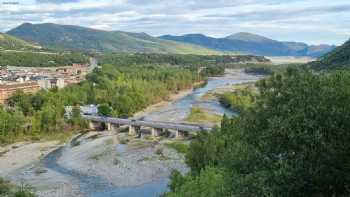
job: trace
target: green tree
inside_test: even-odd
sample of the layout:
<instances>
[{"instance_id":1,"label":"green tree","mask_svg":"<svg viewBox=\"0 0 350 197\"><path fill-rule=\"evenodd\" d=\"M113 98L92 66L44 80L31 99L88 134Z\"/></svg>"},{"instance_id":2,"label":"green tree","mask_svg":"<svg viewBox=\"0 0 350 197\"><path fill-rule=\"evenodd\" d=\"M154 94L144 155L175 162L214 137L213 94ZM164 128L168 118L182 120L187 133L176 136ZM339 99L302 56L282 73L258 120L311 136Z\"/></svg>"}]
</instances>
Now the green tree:
<instances>
[{"instance_id":1,"label":"green tree","mask_svg":"<svg viewBox=\"0 0 350 197\"><path fill-rule=\"evenodd\" d=\"M199 133L196 139L191 142L190 147L186 156L186 163L190 166L192 174L198 174L203 169L208 166L217 166L221 160L221 156L224 149L224 141L219 136L220 134L218 129L215 129L211 132L203 132Z\"/></svg>"},{"instance_id":2,"label":"green tree","mask_svg":"<svg viewBox=\"0 0 350 197\"><path fill-rule=\"evenodd\" d=\"M111 107L107 104L102 104L98 106L98 114L102 116L110 116L112 115L112 111Z\"/></svg>"},{"instance_id":3,"label":"green tree","mask_svg":"<svg viewBox=\"0 0 350 197\"><path fill-rule=\"evenodd\" d=\"M290 69L283 75L276 75L259 83L259 87L261 95L258 101L257 107L240 117L239 125L232 127L232 133L229 145L225 156L226 160L225 165L228 170L227 184L232 186L229 191L230 195L237 196L245 196L249 195L262 196L346 196L350 194L348 187L350 183L349 175L350 157L350 146L348 142L350 138L348 130L350 126L350 98L350 73L341 72L330 74L314 74L305 70Z\"/></svg>"},{"instance_id":4,"label":"green tree","mask_svg":"<svg viewBox=\"0 0 350 197\"><path fill-rule=\"evenodd\" d=\"M224 183L222 171L218 169L214 168L207 168L202 170L198 176L192 176L182 177L178 174L173 174L171 180L170 186L174 186L172 190L168 193L163 196L168 197L212 197L223 196L224 187Z\"/></svg>"}]
</instances>

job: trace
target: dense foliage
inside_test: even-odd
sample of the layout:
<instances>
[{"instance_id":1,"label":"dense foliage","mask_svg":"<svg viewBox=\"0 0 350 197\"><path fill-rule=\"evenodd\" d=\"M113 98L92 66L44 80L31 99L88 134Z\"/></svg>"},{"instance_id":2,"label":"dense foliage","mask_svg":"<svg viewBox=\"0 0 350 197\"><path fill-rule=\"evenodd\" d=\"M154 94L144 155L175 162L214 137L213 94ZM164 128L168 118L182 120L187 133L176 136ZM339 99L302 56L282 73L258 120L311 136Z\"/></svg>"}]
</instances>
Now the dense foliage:
<instances>
[{"instance_id":1,"label":"dense foliage","mask_svg":"<svg viewBox=\"0 0 350 197\"><path fill-rule=\"evenodd\" d=\"M0 51L0 66L8 66L31 67L52 67L72 65L74 63L78 63L84 64L89 62L88 57L79 53L56 53L34 52L20 52Z\"/></svg>"},{"instance_id":2,"label":"dense foliage","mask_svg":"<svg viewBox=\"0 0 350 197\"><path fill-rule=\"evenodd\" d=\"M260 92L255 107L243 112L240 116L232 119L224 118L221 129L210 133L202 134L192 142L186 160L191 168L191 174L184 176L174 173L170 186L171 192L165 196L205 196L206 191L211 196L349 196L350 173L350 135L349 131L350 123L350 72L340 72L328 74L314 74L305 70L289 69L284 75L275 75L258 83ZM215 179L214 175L222 176L222 179ZM207 183L207 186L200 185ZM217 171L213 174L213 169ZM215 185L216 190L212 190Z\"/></svg>"}]
</instances>

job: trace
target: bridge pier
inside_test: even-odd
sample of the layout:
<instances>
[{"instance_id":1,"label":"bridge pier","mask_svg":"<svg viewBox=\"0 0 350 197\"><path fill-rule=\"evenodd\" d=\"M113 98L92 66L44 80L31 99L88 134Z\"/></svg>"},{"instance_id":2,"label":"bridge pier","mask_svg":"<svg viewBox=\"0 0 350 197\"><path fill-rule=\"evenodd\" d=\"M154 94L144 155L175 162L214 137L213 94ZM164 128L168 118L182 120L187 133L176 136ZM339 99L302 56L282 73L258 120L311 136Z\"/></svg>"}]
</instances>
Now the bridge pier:
<instances>
[{"instance_id":1,"label":"bridge pier","mask_svg":"<svg viewBox=\"0 0 350 197\"><path fill-rule=\"evenodd\" d=\"M97 130L101 129L101 123L100 122L90 121L89 122L89 129L92 130Z\"/></svg>"},{"instance_id":2,"label":"bridge pier","mask_svg":"<svg viewBox=\"0 0 350 197\"><path fill-rule=\"evenodd\" d=\"M116 130L120 127L119 126L118 124L109 123L105 123L107 124L106 127L107 125L107 130L113 132L118 131Z\"/></svg>"},{"instance_id":3,"label":"bridge pier","mask_svg":"<svg viewBox=\"0 0 350 197\"><path fill-rule=\"evenodd\" d=\"M176 130L175 138L178 139L182 139L187 136L188 133L186 131Z\"/></svg>"},{"instance_id":4,"label":"bridge pier","mask_svg":"<svg viewBox=\"0 0 350 197\"><path fill-rule=\"evenodd\" d=\"M139 135L139 134L141 127L139 126L129 125L129 135L133 136L138 135Z\"/></svg>"},{"instance_id":5,"label":"bridge pier","mask_svg":"<svg viewBox=\"0 0 350 197\"><path fill-rule=\"evenodd\" d=\"M151 131L151 135L154 137L159 137L164 130L165 129L157 128L152 128Z\"/></svg>"}]
</instances>

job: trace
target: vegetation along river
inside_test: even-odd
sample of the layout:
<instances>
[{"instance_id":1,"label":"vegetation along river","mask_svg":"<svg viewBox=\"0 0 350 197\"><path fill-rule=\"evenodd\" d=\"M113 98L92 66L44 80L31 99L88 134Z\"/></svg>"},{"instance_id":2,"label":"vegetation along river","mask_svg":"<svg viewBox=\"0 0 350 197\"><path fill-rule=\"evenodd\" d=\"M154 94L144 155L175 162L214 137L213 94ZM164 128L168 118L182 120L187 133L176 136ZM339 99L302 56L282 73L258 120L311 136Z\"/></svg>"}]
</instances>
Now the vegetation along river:
<instances>
[{"instance_id":1,"label":"vegetation along river","mask_svg":"<svg viewBox=\"0 0 350 197\"><path fill-rule=\"evenodd\" d=\"M147 148L138 152L128 153L133 149L128 149L131 145L119 144L115 145L116 153L125 166L118 166L118 170L113 170L113 167L107 165L110 155L103 159L103 154L99 160L93 161L85 165L83 158L87 152L93 152L101 148L104 141L113 140L114 138L110 136L104 136L103 138L92 141L81 141L79 147L75 148L69 144L51 153L43 159L40 165L50 173L57 179L57 183L66 183L66 188L70 193L66 191L62 191L62 196L76 196L105 197L110 196L137 197L141 196L148 197L158 196L167 191L168 177L170 168L174 168L185 173L187 168L183 161L183 157L174 162L152 163L144 168L140 165L136 165L134 160L140 161L146 158L145 155L150 154L146 151L152 148ZM210 78L205 86L195 89L189 94L165 106L142 117L147 120L168 121L168 122L179 121L184 121L189 112L192 107L200 107L217 114L235 115L235 113L221 106L217 100L209 100L201 99L202 96L211 91L227 85L256 81L262 77L246 74L241 70L228 70L224 76ZM46 174L46 179L42 178L40 179L32 175L23 175L23 173L16 175L23 179L30 179L32 184L36 185L41 182L51 178ZM152 170L160 170L160 173L156 173L148 176L148 171L152 172ZM56 196L44 193L40 196ZM140 155L145 156L140 159ZM140 167L140 170L134 169ZM174 154L174 157L179 157ZM164 165L168 166L165 169ZM32 180L38 179L37 181Z\"/></svg>"}]
</instances>

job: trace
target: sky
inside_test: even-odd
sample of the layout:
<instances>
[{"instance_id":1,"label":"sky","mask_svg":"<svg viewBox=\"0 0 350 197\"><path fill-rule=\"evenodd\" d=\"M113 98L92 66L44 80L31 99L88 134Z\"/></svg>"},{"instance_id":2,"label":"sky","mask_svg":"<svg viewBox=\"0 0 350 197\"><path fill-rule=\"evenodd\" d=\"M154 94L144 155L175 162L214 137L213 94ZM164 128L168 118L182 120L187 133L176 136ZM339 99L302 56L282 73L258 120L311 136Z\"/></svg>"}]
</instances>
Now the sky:
<instances>
[{"instance_id":1,"label":"sky","mask_svg":"<svg viewBox=\"0 0 350 197\"><path fill-rule=\"evenodd\" d=\"M0 31L5 32L25 22L36 23L53 23L82 26L106 30L117 30L133 32L144 32L154 36L167 34L178 35L193 33L200 33L215 37L224 37L237 32L250 32L278 40L287 41L299 41L311 44L341 44L350 38L350 0L0 0Z\"/></svg>"}]
</instances>

